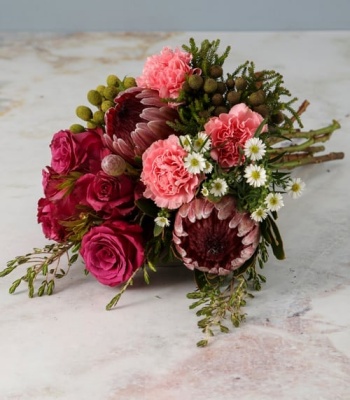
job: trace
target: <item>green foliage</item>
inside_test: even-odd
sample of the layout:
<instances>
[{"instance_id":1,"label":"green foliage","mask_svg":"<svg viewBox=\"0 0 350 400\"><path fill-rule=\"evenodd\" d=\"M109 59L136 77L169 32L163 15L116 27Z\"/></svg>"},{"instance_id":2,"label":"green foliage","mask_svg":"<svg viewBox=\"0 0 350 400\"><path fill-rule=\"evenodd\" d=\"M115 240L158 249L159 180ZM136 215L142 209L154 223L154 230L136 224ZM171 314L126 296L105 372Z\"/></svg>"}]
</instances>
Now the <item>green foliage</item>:
<instances>
[{"instance_id":1,"label":"green foliage","mask_svg":"<svg viewBox=\"0 0 350 400\"><path fill-rule=\"evenodd\" d=\"M14 293L21 283L27 284L28 290L28 294L30 298L34 297L35 293L40 297L45 294L49 295L53 294L55 285L55 279L60 279L67 275L70 268L78 259L78 252L80 247L80 243L68 242L66 243L56 243L47 245L42 249L34 248L32 253L29 253L24 256L19 256L7 263L7 267L2 271L0 273L0 277L6 276L20 266L25 265L29 265L26 270L26 273L20 278L15 280L9 289L10 294ZM60 268L60 262L63 255L67 256L68 266L67 270ZM41 274L44 278L39 288L35 289L35 283Z\"/></svg>"}]
</instances>

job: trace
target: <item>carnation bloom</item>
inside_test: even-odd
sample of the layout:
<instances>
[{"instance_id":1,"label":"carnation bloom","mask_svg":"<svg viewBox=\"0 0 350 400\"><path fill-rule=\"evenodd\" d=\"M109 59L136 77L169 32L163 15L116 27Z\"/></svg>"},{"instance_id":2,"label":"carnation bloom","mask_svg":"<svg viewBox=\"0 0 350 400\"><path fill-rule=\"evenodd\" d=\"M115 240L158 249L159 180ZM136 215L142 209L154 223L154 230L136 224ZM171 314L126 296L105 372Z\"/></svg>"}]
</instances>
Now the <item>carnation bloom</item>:
<instances>
[{"instance_id":1,"label":"carnation bloom","mask_svg":"<svg viewBox=\"0 0 350 400\"><path fill-rule=\"evenodd\" d=\"M132 165L135 165L135 157L141 157L144 151L154 142L160 139L165 139L171 134L176 133L169 126L167 122L176 120L177 112L163 103L159 97L157 92L153 90L132 87L119 94L115 100L116 106L109 109L105 114L106 132L104 136L105 143L113 153L119 155Z\"/></svg>"},{"instance_id":2,"label":"carnation bloom","mask_svg":"<svg viewBox=\"0 0 350 400\"><path fill-rule=\"evenodd\" d=\"M239 165L244 162L244 156L241 151L248 140L253 137L256 131L264 119L260 114L251 110L247 105L241 103L232 107L229 113L223 113L216 117L211 117L204 127L206 134L211 137L212 144L211 157L223 167L231 167ZM267 130L265 125L263 131Z\"/></svg>"},{"instance_id":3,"label":"carnation bloom","mask_svg":"<svg viewBox=\"0 0 350 400\"><path fill-rule=\"evenodd\" d=\"M181 207L176 214L173 235L173 239L176 249L185 265L191 270L196 269L213 274L225 275L241 266L252 257L258 245L260 238L259 224L253 221L248 213L242 213L237 210L234 198L227 196L215 204L203 198L197 198Z\"/></svg>"},{"instance_id":4,"label":"carnation bloom","mask_svg":"<svg viewBox=\"0 0 350 400\"><path fill-rule=\"evenodd\" d=\"M136 79L137 85L141 87L157 90L161 98L169 98L176 99L178 96L187 75L191 75L193 71L190 66L190 62L192 58L192 54L177 49L173 50L167 47L165 47L160 53L147 58L142 75Z\"/></svg>"},{"instance_id":5,"label":"carnation bloom","mask_svg":"<svg viewBox=\"0 0 350 400\"><path fill-rule=\"evenodd\" d=\"M143 169L141 175L141 180L145 186L144 197L152 199L158 207L173 209L179 208L182 204L187 203L193 199L196 190L200 182L198 175L190 173L184 164L184 157L187 153L180 144L178 136L172 135L167 139L155 142L145 151L142 158L143 164Z\"/></svg>"}]
</instances>

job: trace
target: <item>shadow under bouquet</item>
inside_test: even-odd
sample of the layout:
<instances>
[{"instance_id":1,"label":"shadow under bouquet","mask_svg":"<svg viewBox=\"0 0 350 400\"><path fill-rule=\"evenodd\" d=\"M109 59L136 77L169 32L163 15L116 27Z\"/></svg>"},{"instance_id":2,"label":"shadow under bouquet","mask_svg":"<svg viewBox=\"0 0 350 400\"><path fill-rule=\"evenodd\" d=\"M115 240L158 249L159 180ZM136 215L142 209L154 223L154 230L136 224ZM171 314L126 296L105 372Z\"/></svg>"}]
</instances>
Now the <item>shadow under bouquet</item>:
<instances>
[{"instance_id":1,"label":"shadow under bouquet","mask_svg":"<svg viewBox=\"0 0 350 400\"><path fill-rule=\"evenodd\" d=\"M216 331L227 332L226 319L237 327L246 316L241 310L252 289L259 290L266 278L260 273L271 252L278 260L285 257L282 240L276 221L278 212L283 206L283 196L288 194L295 198L300 197L305 185L302 179L291 177L291 170L298 166L343 158L343 153L321 154L325 149L323 145L340 126L337 121L316 130L304 131L300 116L308 106L307 100L295 109L296 100L283 85L283 78L277 71L257 70L253 62L247 62L224 74L223 65L231 48L219 54L219 41L204 41L198 46L193 39L180 50L167 48L147 59L141 76L121 79L114 75L108 76L106 83L88 92L87 97L92 106L78 106L76 112L86 126L76 124L55 134L50 145L52 157L51 164L43 170L43 196L38 203L38 220L46 237L53 242L44 247L10 261L0 275L5 276L21 265L28 265L24 274L9 287L12 294L22 282L28 285L29 297L53 294L56 279L63 278L80 256L84 263L85 272L91 274L102 284L112 286L122 285L115 297L107 304L107 310L114 307L137 273L142 273L147 284L150 280L150 273L169 261L180 260L183 266L193 270L197 287L188 297L194 301L190 308L197 308L198 326L206 336L196 344L203 347Z\"/></svg>"}]
</instances>

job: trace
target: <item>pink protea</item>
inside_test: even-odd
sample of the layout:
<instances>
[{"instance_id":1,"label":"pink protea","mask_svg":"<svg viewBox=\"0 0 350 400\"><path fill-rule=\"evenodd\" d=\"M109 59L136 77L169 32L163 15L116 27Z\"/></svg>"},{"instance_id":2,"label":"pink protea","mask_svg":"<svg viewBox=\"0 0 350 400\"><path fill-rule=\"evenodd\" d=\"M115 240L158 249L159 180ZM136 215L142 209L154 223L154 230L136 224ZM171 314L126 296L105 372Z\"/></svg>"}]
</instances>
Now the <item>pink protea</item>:
<instances>
[{"instance_id":1,"label":"pink protea","mask_svg":"<svg viewBox=\"0 0 350 400\"><path fill-rule=\"evenodd\" d=\"M258 245L260 237L259 225L251 219L248 213L238 212L234 198L226 196L216 204L202 198L197 198L190 202L181 206L176 215L173 234L173 242L185 265L191 270L195 269L213 274L226 275L243 265L245 261L252 257Z\"/></svg>"},{"instance_id":2,"label":"pink protea","mask_svg":"<svg viewBox=\"0 0 350 400\"><path fill-rule=\"evenodd\" d=\"M105 115L106 131L104 138L106 144L112 152L122 157L130 164L135 165L135 157L141 157L144 151L154 142L160 139L165 139L171 134L176 133L166 122L173 121L177 118L177 111L169 107L160 99L157 91L134 87L121 92L115 99L116 106L109 109Z\"/></svg>"}]
</instances>

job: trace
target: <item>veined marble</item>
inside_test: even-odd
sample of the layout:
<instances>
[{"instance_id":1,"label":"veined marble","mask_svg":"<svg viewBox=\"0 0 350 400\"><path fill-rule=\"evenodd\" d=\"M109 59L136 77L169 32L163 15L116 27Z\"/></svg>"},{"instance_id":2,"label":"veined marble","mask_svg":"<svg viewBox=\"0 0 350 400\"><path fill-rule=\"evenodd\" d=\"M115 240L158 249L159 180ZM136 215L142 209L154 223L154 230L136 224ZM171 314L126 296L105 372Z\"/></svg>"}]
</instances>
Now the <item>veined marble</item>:
<instances>
[{"instance_id":1,"label":"veined marble","mask_svg":"<svg viewBox=\"0 0 350 400\"><path fill-rule=\"evenodd\" d=\"M286 86L301 100L308 99L312 104L302 118L306 128L319 128L337 118L342 127L327 144L328 151L343 151L347 153L344 160L299 169L295 173L308 183L306 192L297 202L286 200L289 205L280 211L279 226L284 237L287 259L280 263L271 257L263 272L267 277L266 285L246 307L247 323L225 335L217 335L209 347L199 350L194 344L202 338L194 311L190 311L186 293L194 289L192 274L185 269L163 268L151 276L151 286L146 286L140 277L124 295L117 309L107 313L104 307L117 290L101 285L90 276L84 277L82 264L77 264L64 279L58 282L55 294L50 297L28 299L25 288L19 289L16 295L8 295L8 288L21 271L0 280L0 400L44 400L53 399L76 400L184 400L201 398L211 400L350 400L350 214L349 210L350 130L350 32L275 32L271 33L207 32L180 33L78 33L69 35L0 33L0 177L1 265L5 266L6 261L47 243L36 223L36 203L41 194L41 169L50 161L49 144L53 133L78 121L75 115L76 105L88 103L85 98L88 90L104 82L106 75L140 75L145 57L159 51L165 45L180 46L192 36L198 40L220 38L223 46L232 45L231 55L225 64L225 72L248 59L255 61L257 68L277 69L284 75Z\"/></svg>"}]
</instances>

